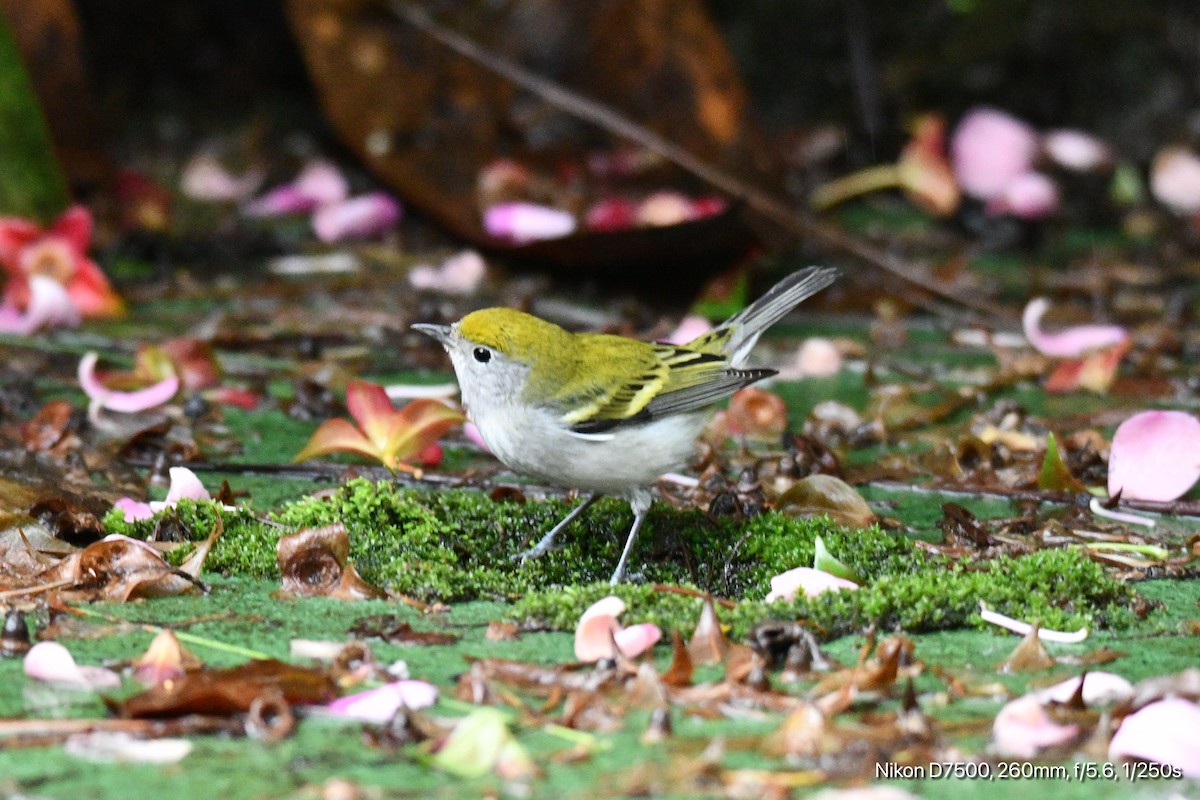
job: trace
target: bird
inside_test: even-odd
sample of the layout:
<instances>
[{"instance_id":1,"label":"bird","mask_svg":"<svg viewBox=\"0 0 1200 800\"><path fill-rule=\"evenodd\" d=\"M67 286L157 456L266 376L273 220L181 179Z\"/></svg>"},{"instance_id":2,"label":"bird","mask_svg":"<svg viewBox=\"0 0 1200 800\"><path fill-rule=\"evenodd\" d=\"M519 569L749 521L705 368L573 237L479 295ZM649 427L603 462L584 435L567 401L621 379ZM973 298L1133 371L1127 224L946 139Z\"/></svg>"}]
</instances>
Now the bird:
<instances>
[{"instance_id":1,"label":"bird","mask_svg":"<svg viewBox=\"0 0 1200 800\"><path fill-rule=\"evenodd\" d=\"M439 341L451 358L466 413L493 454L510 469L553 485L586 491L587 497L533 546L512 556L523 561L546 554L560 533L604 494L628 500L635 517L609 584L622 582L635 540L655 497L655 483L661 475L685 465L694 453L695 442L720 402L745 386L775 374L777 370L744 366L760 335L803 301L837 280L836 268L811 267L793 272L727 321L685 344L651 343L612 334L568 331L555 324L519 310L499 306L472 311L453 324L416 323L411 327Z\"/></svg>"}]
</instances>

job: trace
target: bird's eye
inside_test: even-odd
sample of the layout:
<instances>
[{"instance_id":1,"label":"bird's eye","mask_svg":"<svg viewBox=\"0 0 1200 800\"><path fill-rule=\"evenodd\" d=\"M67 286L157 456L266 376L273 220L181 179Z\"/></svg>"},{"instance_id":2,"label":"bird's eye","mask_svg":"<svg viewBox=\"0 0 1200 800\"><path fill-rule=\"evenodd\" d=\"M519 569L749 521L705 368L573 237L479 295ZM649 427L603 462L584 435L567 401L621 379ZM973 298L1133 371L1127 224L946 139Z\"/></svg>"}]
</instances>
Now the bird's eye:
<instances>
[{"instance_id":1,"label":"bird's eye","mask_svg":"<svg viewBox=\"0 0 1200 800\"><path fill-rule=\"evenodd\" d=\"M478 347L473 350L473 356L475 360L481 363L486 363L491 360L492 355L491 351L485 348Z\"/></svg>"}]
</instances>

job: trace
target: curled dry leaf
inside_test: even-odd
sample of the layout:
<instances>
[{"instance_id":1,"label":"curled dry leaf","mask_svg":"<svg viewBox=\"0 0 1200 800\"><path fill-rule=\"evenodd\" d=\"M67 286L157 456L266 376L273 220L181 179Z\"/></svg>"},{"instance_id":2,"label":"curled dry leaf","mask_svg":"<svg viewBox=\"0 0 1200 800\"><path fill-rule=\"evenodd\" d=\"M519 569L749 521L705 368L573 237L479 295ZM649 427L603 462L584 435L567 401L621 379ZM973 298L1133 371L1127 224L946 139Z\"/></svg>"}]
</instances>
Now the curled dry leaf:
<instances>
[{"instance_id":1,"label":"curled dry leaf","mask_svg":"<svg viewBox=\"0 0 1200 800\"><path fill-rule=\"evenodd\" d=\"M692 661L700 665L709 665L723 662L730 648L730 644L723 631L711 596L706 596L697 625L688 644L687 649Z\"/></svg>"},{"instance_id":2,"label":"curled dry leaf","mask_svg":"<svg viewBox=\"0 0 1200 800\"><path fill-rule=\"evenodd\" d=\"M1038 626L1035 625L1004 661L996 666L997 671L1004 673L1035 672L1044 670L1054 666L1057 662L1045 649L1038 635Z\"/></svg>"},{"instance_id":3,"label":"curled dry leaf","mask_svg":"<svg viewBox=\"0 0 1200 800\"><path fill-rule=\"evenodd\" d=\"M154 548L142 541L118 535L111 535L103 540L88 545L84 550L75 552L35 576L37 583L69 583L69 591L87 598L123 602L138 598L173 596L195 589L206 592L207 588L195 578L170 565Z\"/></svg>"},{"instance_id":4,"label":"curled dry leaf","mask_svg":"<svg viewBox=\"0 0 1200 800\"><path fill-rule=\"evenodd\" d=\"M786 428L788 419L786 405L779 395L757 387L749 386L738 391L731 397L725 417L729 432L733 436L762 441L778 439Z\"/></svg>"},{"instance_id":5,"label":"curled dry leaf","mask_svg":"<svg viewBox=\"0 0 1200 800\"><path fill-rule=\"evenodd\" d=\"M281 573L283 590L294 595L309 597L326 596L344 600L359 600L383 597L386 593L366 583L348 561L349 539L344 525L337 523L327 526L305 529L281 538L277 544L277 562Z\"/></svg>"},{"instance_id":6,"label":"curled dry leaf","mask_svg":"<svg viewBox=\"0 0 1200 800\"><path fill-rule=\"evenodd\" d=\"M776 508L785 513L796 516L811 516L826 515L838 522L850 527L866 527L876 522L877 518L865 501L853 488L840 479L830 475L816 474L801 479L784 492L776 501Z\"/></svg>"}]
</instances>

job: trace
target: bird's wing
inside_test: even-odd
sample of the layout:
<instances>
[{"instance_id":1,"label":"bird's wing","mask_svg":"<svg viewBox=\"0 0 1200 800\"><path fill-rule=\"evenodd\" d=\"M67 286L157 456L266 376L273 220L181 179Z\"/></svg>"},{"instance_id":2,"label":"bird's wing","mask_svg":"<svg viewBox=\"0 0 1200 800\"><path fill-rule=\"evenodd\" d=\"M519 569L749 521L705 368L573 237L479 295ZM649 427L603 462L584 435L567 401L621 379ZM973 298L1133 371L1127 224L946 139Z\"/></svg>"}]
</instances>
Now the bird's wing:
<instances>
[{"instance_id":1,"label":"bird's wing","mask_svg":"<svg viewBox=\"0 0 1200 800\"><path fill-rule=\"evenodd\" d=\"M615 428L644 423L667 415L698 410L730 395L741 387L775 373L765 369L743 370L729 369L724 356L671 345L656 344L651 351L653 358L645 360L632 375L609 392L564 418L574 433L590 435L608 432Z\"/></svg>"}]
</instances>

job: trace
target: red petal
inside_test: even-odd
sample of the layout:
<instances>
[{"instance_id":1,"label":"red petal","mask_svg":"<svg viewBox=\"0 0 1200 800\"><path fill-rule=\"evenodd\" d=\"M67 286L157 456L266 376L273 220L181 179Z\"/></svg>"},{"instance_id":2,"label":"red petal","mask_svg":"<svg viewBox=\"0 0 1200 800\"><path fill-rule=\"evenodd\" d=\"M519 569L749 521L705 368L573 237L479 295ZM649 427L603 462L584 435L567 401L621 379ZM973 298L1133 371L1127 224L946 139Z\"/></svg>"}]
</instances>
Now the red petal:
<instances>
[{"instance_id":1,"label":"red petal","mask_svg":"<svg viewBox=\"0 0 1200 800\"><path fill-rule=\"evenodd\" d=\"M430 399L416 399L394 415L385 451L393 466L415 454L419 453L465 419L458 411L436 400Z\"/></svg>"},{"instance_id":2,"label":"red petal","mask_svg":"<svg viewBox=\"0 0 1200 800\"><path fill-rule=\"evenodd\" d=\"M96 263L88 258L82 256L77 259L75 272L68 285L68 291L83 315L87 317L110 317L120 315L124 310L123 302L110 285L107 278Z\"/></svg>"},{"instance_id":3,"label":"red petal","mask_svg":"<svg viewBox=\"0 0 1200 800\"><path fill-rule=\"evenodd\" d=\"M93 231L93 222L91 213L85 206L75 205L66 210L54 224L50 230L52 234L65 238L76 252L81 255L87 252L90 245Z\"/></svg>"},{"instance_id":4,"label":"red petal","mask_svg":"<svg viewBox=\"0 0 1200 800\"><path fill-rule=\"evenodd\" d=\"M361 428L367 439L380 451L386 448L393 429L393 417L397 412L384 388L376 384L353 378L347 385L346 400L347 407L351 415Z\"/></svg>"},{"instance_id":5,"label":"red petal","mask_svg":"<svg viewBox=\"0 0 1200 800\"><path fill-rule=\"evenodd\" d=\"M21 251L42 235L42 230L34 223L25 219L14 217L0 217L0 266L10 273L16 274L20 272L18 260Z\"/></svg>"}]
</instances>

